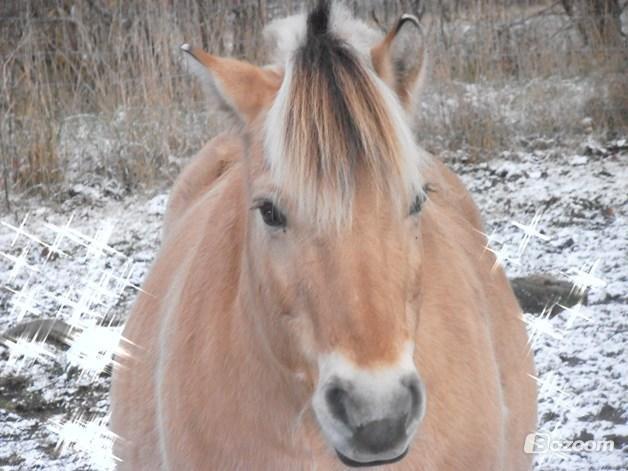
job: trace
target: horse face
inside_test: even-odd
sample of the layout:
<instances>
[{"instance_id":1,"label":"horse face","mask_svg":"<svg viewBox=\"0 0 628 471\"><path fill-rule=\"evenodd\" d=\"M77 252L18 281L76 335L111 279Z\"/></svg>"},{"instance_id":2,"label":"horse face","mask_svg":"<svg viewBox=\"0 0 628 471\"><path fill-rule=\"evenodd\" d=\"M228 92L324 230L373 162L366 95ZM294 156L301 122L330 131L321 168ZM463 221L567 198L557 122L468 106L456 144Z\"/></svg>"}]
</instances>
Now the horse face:
<instances>
[{"instance_id":1,"label":"horse face","mask_svg":"<svg viewBox=\"0 0 628 471\"><path fill-rule=\"evenodd\" d=\"M252 273L250 291L255 294L254 304L259 310L258 324L261 334L278 362L310 384L313 408L324 435L347 464L394 460L404 454L424 412L425 392L413 362L413 346L417 321L416 307L420 293L421 251L420 223L422 198L419 194L403 214L398 214L382 195L377 196L369 185L358 186L351 213L351 223L341 228L333 226L322 229L299 214L297 201L272 186L270 177L262 172L251 184L247 256L247 267Z\"/></svg>"},{"instance_id":2,"label":"horse face","mask_svg":"<svg viewBox=\"0 0 628 471\"><path fill-rule=\"evenodd\" d=\"M324 436L348 465L391 461L403 456L425 410L425 392L413 362L421 267L420 209L422 201L416 145L405 120L416 101L427 62L415 50L422 39L416 18L404 15L379 44L359 54L342 34L359 29L348 24L334 31L346 15L322 0L306 21L307 32L300 37L289 27L277 42L283 44L299 43L287 56L285 67L275 70L213 56L184 44L183 50L194 59L192 65L206 83L210 97L236 114L248 129L247 239L243 269L245 289L257 334L278 364L308 384L314 411ZM321 212L341 215L342 224L324 224L313 214Z\"/></svg>"}]
</instances>

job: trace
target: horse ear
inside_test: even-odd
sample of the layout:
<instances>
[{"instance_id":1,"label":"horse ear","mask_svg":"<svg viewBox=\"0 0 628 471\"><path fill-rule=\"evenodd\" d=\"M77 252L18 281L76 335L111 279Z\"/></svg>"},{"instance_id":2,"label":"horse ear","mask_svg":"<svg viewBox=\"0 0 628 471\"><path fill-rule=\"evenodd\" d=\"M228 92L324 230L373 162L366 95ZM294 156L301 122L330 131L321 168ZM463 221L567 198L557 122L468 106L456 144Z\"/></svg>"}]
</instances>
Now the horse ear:
<instances>
[{"instance_id":1,"label":"horse ear","mask_svg":"<svg viewBox=\"0 0 628 471\"><path fill-rule=\"evenodd\" d=\"M242 121L249 123L255 119L261 111L270 105L281 84L281 75L275 71L259 67L243 61L215 56L188 44L183 44L181 48L189 59L188 64L193 72L200 78L205 86L209 99L216 102L223 108L235 112Z\"/></svg>"},{"instance_id":2,"label":"horse ear","mask_svg":"<svg viewBox=\"0 0 628 471\"><path fill-rule=\"evenodd\" d=\"M423 32L418 18L412 15L401 15L394 28L390 30L381 42L372 48L371 53L372 62L376 72L397 94L406 111L412 111L413 106L417 101L424 83L427 70L428 55Z\"/></svg>"}]
</instances>

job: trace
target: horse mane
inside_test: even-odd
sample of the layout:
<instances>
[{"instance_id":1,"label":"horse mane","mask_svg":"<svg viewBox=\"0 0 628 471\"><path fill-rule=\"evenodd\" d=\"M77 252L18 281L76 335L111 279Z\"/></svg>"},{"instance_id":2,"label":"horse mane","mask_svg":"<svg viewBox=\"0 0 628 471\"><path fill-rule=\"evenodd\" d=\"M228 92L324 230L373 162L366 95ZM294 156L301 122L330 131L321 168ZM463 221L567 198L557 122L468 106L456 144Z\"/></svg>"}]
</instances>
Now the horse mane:
<instances>
[{"instance_id":1,"label":"horse mane","mask_svg":"<svg viewBox=\"0 0 628 471\"><path fill-rule=\"evenodd\" d=\"M342 21L347 15L341 7L331 7L328 1L321 1L301 22L305 22L305 34L296 40L292 54L287 55L284 80L266 120L266 155L272 173L280 188L284 188L298 199L298 209L321 225L329 222L342 223L348 220L356 185L365 185L377 195L386 195L398 209L407 204L413 193L420 191L420 154L398 101L391 91L374 73L364 46L343 35L349 28ZM359 31L366 31L367 26L350 17L351 22L360 24Z\"/></svg>"}]
</instances>

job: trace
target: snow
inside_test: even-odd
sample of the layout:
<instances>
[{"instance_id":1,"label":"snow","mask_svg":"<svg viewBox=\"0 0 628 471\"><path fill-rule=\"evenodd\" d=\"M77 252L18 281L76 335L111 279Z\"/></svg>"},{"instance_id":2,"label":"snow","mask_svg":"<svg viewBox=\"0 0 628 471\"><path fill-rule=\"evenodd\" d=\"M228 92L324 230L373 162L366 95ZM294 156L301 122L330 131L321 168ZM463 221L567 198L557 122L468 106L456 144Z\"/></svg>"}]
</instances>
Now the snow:
<instances>
[{"instance_id":1,"label":"snow","mask_svg":"<svg viewBox=\"0 0 628 471\"><path fill-rule=\"evenodd\" d=\"M502 153L485 162L472 163L464 151L449 152L445 157L471 190L485 218L488 234L495 233L493 247L512 255L504 261L509 276L543 273L569 280L591 271L596 280L588 291L589 304L578 311L564 311L547 321L558 336L545 335L540 327L532 347L540 383L539 429L562 439L613 440L616 449L609 452L576 452L537 455L536 470L624 469L628 468L628 430L625 403L628 387L628 267L628 201L626 187L628 176L626 137L602 142L589 135L579 144L538 137L528 138L526 147ZM112 330L120 326L157 250L167 198L167 191L139 194L110 193L106 184L95 186L73 182L63 202L53 205L34 198L21 202L16 214L4 214L0 221L18 228L27 215L23 230L48 244L47 248L6 226L0 227L0 271L2 275L0 332L15 325L19 318L56 317L84 322L105 319ZM79 444L59 444L60 425L79 418L94 430L107 416L109 377L98 369L86 376L73 359L73 352L52 347L55 356L24 365L10 363L7 349L0 346L0 468L7 470L96 470L103 456L90 454ZM521 228L539 214L537 230L543 237L531 236L521 256L517 256L524 233ZM30 308L20 309L16 295L25 285L37 291ZM121 285L104 276L108 273L128 281ZM532 327L538 318L526 313L526 319ZM22 253L25 266L14 268ZM116 292L112 298L99 291ZM77 433L71 426L67 434Z\"/></svg>"},{"instance_id":2,"label":"snow","mask_svg":"<svg viewBox=\"0 0 628 471\"><path fill-rule=\"evenodd\" d=\"M523 257L505 263L509 276L543 273L570 280L594 266L597 280L588 292L589 305L582 308L582 312L564 311L549 321L556 336L539 334L533 348L539 378L554 376L564 394L557 393L556 388L541 392L539 400L539 431L552 432L558 439L614 440L616 450L611 452L579 452L539 455L536 469L559 470L592 469L627 469L628 457L625 399L628 392L628 366L626 349L628 342L628 236L627 151L619 141L604 146L591 141L575 149L558 147L542 152L515 152L479 165L458 162L453 165L471 190L487 221L487 233L495 231L504 245L516 247L522 232L512 225L512 220L530 221L538 210L543 211L539 229L550 239L545 242L536 238L531 241ZM625 149L614 154L590 151L595 147L604 149L617 147ZM611 420L605 417L604 411L615 411ZM584 149L589 155L579 155Z\"/></svg>"}]
</instances>

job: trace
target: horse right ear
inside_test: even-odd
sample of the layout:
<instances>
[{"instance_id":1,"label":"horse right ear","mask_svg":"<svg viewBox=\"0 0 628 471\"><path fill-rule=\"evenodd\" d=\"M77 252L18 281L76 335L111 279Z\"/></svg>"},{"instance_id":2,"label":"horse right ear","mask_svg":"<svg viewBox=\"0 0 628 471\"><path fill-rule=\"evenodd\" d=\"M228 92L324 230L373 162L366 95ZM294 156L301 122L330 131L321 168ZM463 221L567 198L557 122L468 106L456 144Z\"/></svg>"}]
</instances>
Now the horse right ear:
<instances>
[{"instance_id":1,"label":"horse right ear","mask_svg":"<svg viewBox=\"0 0 628 471\"><path fill-rule=\"evenodd\" d=\"M200 78L205 87L210 100L217 103L221 108L231 110L245 123L249 123L257 117L262 110L270 106L281 84L281 75L275 71L261 68L243 61L211 55L198 48L183 43L181 49L189 59L188 64L193 72Z\"/></svg>"},{"instance_id":2,"label":"horse right ear","mask_svg":"<svg viewBox=\"0 0 628 471\"><path fill-rule=\"evenodd\" d=\"M392 30L388 32L382 41L371 49L371 57L374 68L379 77L395 91L406 111L411 112L418 99L427 74L427 66L428 58L426 40L418 18L412 15L402 15Z\"/></svg>"}]
</instances>

